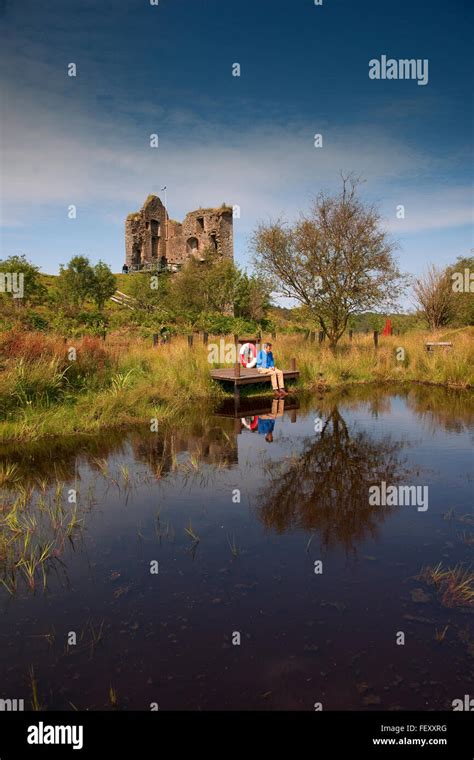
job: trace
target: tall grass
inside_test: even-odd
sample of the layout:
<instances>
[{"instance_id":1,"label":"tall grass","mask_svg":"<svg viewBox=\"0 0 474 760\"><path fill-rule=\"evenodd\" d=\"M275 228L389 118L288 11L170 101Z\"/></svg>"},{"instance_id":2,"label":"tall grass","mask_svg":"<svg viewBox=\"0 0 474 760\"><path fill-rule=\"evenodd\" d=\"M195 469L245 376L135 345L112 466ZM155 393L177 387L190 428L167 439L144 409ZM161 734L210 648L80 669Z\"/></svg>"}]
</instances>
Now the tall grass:
<instances>
[{"instance_id":1,"label":"tall grass","mask_svg":"<svg viewBox=\"0 0 474 760\"><path fill-rule=\"evenodd\" d=\"M320 345L311 344L299 336L283 336L273 342L273 351L280 367L289 367L291 357L296 357L302 385L311 389L323 385L331 387L355 383L378 382L424 382L463 388L472 386L474 379L474 329L470 328L447 337L442 333L433 334L420 332L408 333L402 336L379 337L379 346L375 348L372 335L354 336L352 343L347 339L342 340L336 352L332 352L324 343ZM448 350L440 348L428 353L425 344L430 341L438 341L451 340L454 346Z\"/></svg>"},{"instance_id":2,"label":"tall grass","mask_svg":"<svg viewBox=\"0 0 474 760\"><path fill-rule=\"evenodd\" d=\"M190 404L217 401L223 394L222 388L211 380L207 348L197 340L190 350L186 337L174 337L171 344L155 347L131 334L127 342L122 335L120 343L87 337L67 342L55 336L32 333L14 332L0 336L0 441L33 439L61 433L94 432L106 427L118 427L157 419L163 422L181 413ZM298 387L310 390L373 382L423 382L459 388L472 387L474 360L474 328L466 329L433 335L416 331L402 336L380 337L378 350L374 347L372 335L356 335L351 343L345 338L333 353L325 343L320 345L305 341L302 335L282 335L272 342L277 365L287 369L293 356L300 372ZM439 349L429 353L424 346L427 340L447 340L454 342L451 350ZM70 348L75 350L75 359L71 359Z\"/></svg>"}]
</instances>

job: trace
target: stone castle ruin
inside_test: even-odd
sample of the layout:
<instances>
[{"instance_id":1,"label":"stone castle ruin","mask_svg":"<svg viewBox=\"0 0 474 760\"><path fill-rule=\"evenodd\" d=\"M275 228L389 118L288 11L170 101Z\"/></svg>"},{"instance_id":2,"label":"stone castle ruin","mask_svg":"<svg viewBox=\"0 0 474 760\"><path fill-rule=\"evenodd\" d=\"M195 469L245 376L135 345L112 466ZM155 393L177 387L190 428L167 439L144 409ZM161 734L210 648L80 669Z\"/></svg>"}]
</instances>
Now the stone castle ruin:
<instances>
[{"instance_id":1,"label":"stone castle ruin","mask_svg":"<svg viewBox=\"0 0 474 760\"><path fill-rule=\"evenodd\" d=\"M182 223L169 219L168 213L160 198L155 195L149 195L140 211L128 215L125 224L126 264L130 271L151 270L161 270L177 271L191 256L203 262L205 252L210 250L226 258L233 259L233 209L225 205L221 207L200 209L188 213Z\"/></svg>"}]
</instances>

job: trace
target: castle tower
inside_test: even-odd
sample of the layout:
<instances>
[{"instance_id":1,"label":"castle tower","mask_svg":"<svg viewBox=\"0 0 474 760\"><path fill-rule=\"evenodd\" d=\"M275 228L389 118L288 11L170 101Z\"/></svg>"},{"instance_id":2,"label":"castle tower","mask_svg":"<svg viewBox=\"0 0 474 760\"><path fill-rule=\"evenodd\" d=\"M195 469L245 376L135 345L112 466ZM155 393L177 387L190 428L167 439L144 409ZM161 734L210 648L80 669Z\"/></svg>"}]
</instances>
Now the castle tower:
<instances>
[{"instance_id":1,"label":"castle tower","mask_svg":"<svg viewBox=\"0 0 474 760\"><path fill-rule=\"evenodd\" d=\"M207 251L215 252L228 259L233 259L233 215L231 207L224 205L218 208L198 209L187 214L182 224L168 218L167 211L158 197L150 194L139 212L128 214L125 224L126 263L131 271L167 268L175 272L192 256L202 261Z\"/></svg>"}]
</instances>

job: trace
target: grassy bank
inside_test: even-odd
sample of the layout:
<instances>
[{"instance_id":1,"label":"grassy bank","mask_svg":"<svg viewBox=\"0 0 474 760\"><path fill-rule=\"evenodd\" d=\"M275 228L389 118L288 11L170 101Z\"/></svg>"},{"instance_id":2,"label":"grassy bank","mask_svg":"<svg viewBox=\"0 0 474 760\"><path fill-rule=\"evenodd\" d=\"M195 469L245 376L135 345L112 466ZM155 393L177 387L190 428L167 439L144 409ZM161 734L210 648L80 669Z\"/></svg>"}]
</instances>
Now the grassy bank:
<instances>
[{"instance_id":1,"label":"grassy bank","mask_svg":"<svg viewBox=\"0 0 474 760\"><path fill-rule=\"evenodd\" d=\"M172 418L191 403L214 403L224 396L224 390L210 380L207 348L198 340L190 350L186 338L175 338L170 345L153 348L148 341L142 341L125 332L108 337L107 341L86 337L80 340L66 341L60 337L36 333L14 332L0 336L0 441L17 440L33 440L48 435L96 432L101 429ZM300 374L299 388L311 391L317 388L333 388L351 384L417 382L432 383L455 388L470 388L473 384L474 348L474 329L468 328L434 335L420 332L380 339L379 348L375 350L371 335L354 336L352 343L343 340L335 354L325 346L309 343L298 335L283 335L274 340L274 354L279 366L289 367L291 358L295 356ZM424 343L429 340L449 340L453 342L452 350L427 353Z\"/></svg>"}]
</instances>

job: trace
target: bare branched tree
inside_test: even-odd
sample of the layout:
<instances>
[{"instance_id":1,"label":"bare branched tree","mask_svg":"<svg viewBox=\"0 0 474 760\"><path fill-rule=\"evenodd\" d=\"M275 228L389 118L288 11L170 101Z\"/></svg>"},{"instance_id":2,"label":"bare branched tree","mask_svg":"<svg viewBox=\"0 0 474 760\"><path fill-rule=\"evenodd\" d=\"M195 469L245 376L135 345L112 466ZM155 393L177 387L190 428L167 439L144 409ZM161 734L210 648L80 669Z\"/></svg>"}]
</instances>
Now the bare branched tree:
<instances>
[{"instance_id":1,"label":"bare branched tree","mask_svg":"<svg viewBox=\"0 0 474 760\"><path fill-rule=\"evenodd\" d=\"M425 274L415 281L413 288L417 307L419 308L431 329L436 330L445 325L450 321L452 310L453 293L451 280L447 271L436 267L435 265L430 265Z\"/></svg>"},{"instance_id":2,"label":"bare branched tree","mask_svg":"<svg viewBox=\"0 0 474 760\"><path fill-rule=\"evenodd\" d=\"M306 306L329 340L330 346L334 348L344 332L350 315L395 306L403 281L393 257L395 245L381 227L379 214L375 208L362 202L357 193L360 180L351 176L342 178L342 188L339 194L332 196L320 193L309 215L302 217L292 228L280 220L266 224L260 224L254 233L252 243L257 271L269 279L278 294L291 298Z\"/></svg>"}]
</instances>

